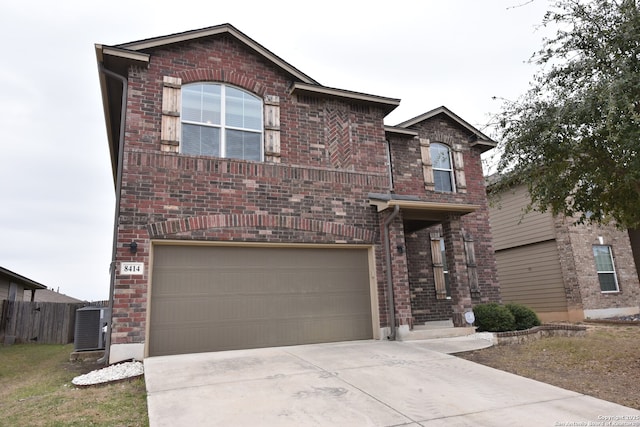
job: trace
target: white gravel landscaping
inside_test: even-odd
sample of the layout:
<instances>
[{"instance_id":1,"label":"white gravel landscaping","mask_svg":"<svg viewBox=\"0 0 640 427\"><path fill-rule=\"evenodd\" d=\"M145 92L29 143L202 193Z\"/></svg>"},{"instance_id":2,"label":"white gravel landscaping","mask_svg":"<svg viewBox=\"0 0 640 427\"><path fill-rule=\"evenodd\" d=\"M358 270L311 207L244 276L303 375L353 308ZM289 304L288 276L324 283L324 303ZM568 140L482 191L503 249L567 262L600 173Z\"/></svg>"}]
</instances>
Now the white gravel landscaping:
<instances>
[{"instance_id":1,"label":"white gravel landscaping","mask_svg":"<svg viewBox=\"0 0 640 427\"><path fill-rule=\"evenodd\" d=\"M92 371L86 374L75 377L72 381L72 384L79 386L85 386L105 383L143 375L144 371L143 362L133 361L116 364L97 370Z\"/></svg>"}]
</instances>

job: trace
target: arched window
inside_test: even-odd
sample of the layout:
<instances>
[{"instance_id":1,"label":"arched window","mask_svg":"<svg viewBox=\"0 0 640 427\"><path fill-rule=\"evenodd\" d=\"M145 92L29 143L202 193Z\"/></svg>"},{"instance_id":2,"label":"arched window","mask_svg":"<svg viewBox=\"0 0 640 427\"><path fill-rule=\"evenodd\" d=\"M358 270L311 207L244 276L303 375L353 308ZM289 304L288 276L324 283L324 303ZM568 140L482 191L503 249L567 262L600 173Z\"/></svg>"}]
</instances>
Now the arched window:
<instances>
[{"instance_id":1,"label":"arched window","mask_svg":"<svg viewBox=\"0 0 640 427\"><path fill-rule=\"evenodd\" d=\"M263 111L261 99L247 92L224 84L204 83L196 83L182 86L182 107L181 118L182 134L180 151L185 154L202 155L261 161L263 157L262 139L263 129Z\"/></svg>"},{"instance_id":2,"label":"arched window","mask_svg":"<svg viewBox=\"0 0 640 427\"><path fill-rule=\"evenodd\" d=\"M439 143L434 143L430 145L430 153L432 164L434 178L435 190L443 192L455 192L455 186L453 176L453 168L450 149L446 145Z\"/></svg>"}]
</instances>

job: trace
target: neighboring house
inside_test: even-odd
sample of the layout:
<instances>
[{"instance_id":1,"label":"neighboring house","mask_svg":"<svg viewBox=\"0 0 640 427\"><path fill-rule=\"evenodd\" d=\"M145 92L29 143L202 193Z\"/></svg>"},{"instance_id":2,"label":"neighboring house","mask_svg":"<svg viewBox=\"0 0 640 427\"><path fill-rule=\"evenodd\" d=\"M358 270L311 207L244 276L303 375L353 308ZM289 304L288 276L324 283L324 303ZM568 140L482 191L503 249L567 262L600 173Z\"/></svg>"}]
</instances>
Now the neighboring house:
<instances>
[{"instance_id":1,"label":"neighboring house","mask_svg":"<svg viewBox=\"0 0 640 427\"><path fill-rule=\"evenodd\" d=\"M0 342L7 346L17 343L66 344L73 340L74 334L75 310L83 305L82 301L48 290L46 286L4 268L0 267Z\"/></svg>"},{"instance_id":2,"label":"neighboring house","mask_svg":"<svg viewBox=\"0 0 640 427\"><path fill-rule=\"evenodd\" d=\"M543 321L579 321L589 317L593 319L640 313L640 288L632 242L639 242L635 234L611 226L575 225L573 218L555 217L549 212L526 211L530 200L524 184L498 194L490 210L496 258L503 302L521 303L534 309Z\"/></svg>"},{"instance_id":3,"label":"neighboring house","mask_svg":"<svg viewBox=\"0 0 640 427\"><path fill-rule=\"evenodd\" d=\"M47 289L46 286L32 280L2 267L0 267L0 300L17 301L34 301L37 290L43 290Z\"/></svg>"},{"instance_id":4,"label":"neighboring house","mask_svg":"<svg viewBox=\"0 0 640 427\"><path fill-rule=\"evenodd\" d=\"M34 302L42 302L65 303L85 303L85 301L72 297L66 295L53 290L46 289L42 289L35 293ZM25 300L27 300L28 295L28 291L25 291Z\"/></svg>"},{"instance_id":5,"label":"neighboring house","mask_svg":"<svg viewBox=\"0 0 640 427\"><path fill-rule=\"evenodd\" d=\"M399 100L323 86L228 24L113 46L95 45L115 184L118 216L112 290L113 308L109 362L148 356L360 339L405 337L413 328L435 320L465 327L465 316L477 302L500 301L480 155L496 143L443 106L396 126L385 126L382 119L399 105Z\"/></svg>"}]
</instances>

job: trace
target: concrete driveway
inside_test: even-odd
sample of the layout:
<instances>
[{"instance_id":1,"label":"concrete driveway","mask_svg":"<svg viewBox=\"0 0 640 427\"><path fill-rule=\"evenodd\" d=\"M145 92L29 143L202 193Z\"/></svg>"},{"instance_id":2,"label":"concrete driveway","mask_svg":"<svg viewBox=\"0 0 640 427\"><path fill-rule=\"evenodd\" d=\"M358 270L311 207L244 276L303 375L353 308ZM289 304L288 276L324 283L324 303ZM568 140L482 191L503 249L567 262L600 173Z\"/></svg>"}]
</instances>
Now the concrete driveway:
<instances>
[{"instance_id":1,"label":"concrete driveway","mask_svg":"<svg viewBox=\"0 0 640 427\"><path fill-rule=\"evenodd\" d=\"M635 410L466 361L442 352L431 350L433 343L428 340L407 342L363 341L157 357L147 358L144 362L150 423L152 427L167 426L489 426L513 426L606 425L606 417L615 422L633 422L640 427L640 411Z\"/></svg>"}]
</instances>

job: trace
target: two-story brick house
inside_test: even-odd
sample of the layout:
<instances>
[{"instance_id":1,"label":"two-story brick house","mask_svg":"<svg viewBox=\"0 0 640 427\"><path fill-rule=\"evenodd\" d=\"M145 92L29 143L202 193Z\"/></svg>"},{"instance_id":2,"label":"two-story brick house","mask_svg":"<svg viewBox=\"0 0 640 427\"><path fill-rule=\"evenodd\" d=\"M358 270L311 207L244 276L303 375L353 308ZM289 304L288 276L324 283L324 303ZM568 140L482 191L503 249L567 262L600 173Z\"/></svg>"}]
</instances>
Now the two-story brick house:
<instances>
[{"instance_id":1,"label":"two-story brick house","mask_svg":"<svg viewBox=\"0 0 640 427\"><path fill-rule=\"evenodd\" d=\"M116 217L111 295L113 310L108 358L111 362L135 357L321 342L405 336L413 328L431 321L451 321L457 326L465 326L465 315L475 303L499 300L480 154L494 146L494 142L443 106L396 126L384 126L384 117L398 106L400 100L323 86L233 27L228 24L113 46L95 45L116 191Z\"/></svg>"}]
</instances>

